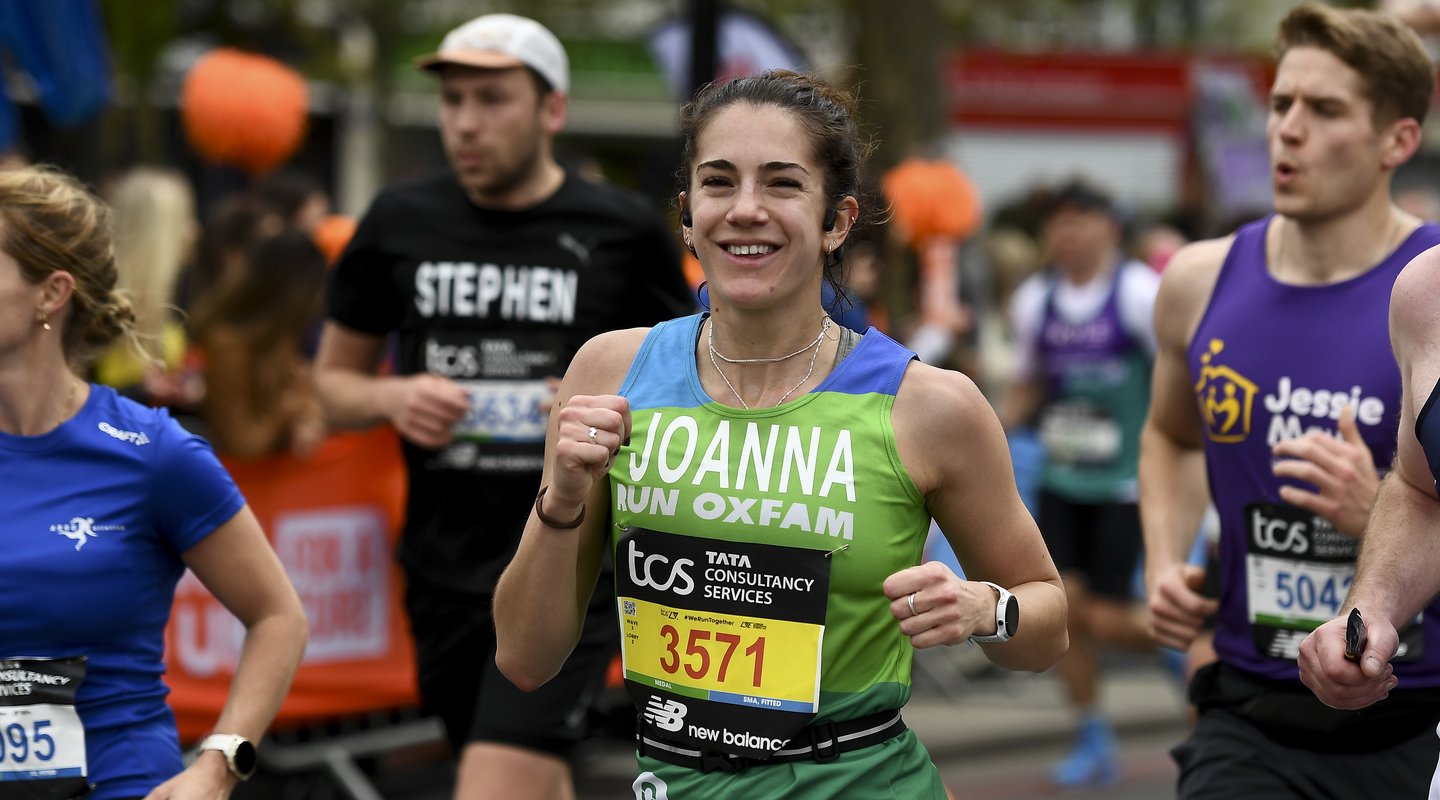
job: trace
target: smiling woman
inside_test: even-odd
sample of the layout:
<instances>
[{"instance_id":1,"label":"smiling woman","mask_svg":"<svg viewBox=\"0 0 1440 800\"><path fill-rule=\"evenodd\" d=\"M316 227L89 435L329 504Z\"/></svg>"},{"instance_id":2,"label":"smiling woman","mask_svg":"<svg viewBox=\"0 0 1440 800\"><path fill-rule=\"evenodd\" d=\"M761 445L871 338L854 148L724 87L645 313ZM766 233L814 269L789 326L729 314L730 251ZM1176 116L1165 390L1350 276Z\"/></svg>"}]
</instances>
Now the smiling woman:
<instances>
[{"instance_id":1,"label":"smiling woman","mask_svg":"<svg viewBox=\"0 0 1440 800\"><path fill-rule=\"evenodd\" d=\"M707 87L681 112L685 143L679 197L682 232L709 281L712 312L593 338L568 369L548 428L542 496L495 597L499 668L519 687L530 691L551 679L578 637L584 605L608 547L614 557L627 691L642 712L637 798L662 787L670 796L946 797L935 766L899 714L909 695L912 649L976 640L1002 668L1043 670L1066 648L1064 596L1054 566L1015 488L1003 433L988 403L964 375L931 367L873 328L863 335L831 326L821 304L823 274L843 261L843 245L863 216L856 189L863 154L850 96L806 75L777 71ZM962 556L968 582L937 562L917 566L932 516ZM574 532L546 521L574 519Z\"/></svg>"}]
</instances>

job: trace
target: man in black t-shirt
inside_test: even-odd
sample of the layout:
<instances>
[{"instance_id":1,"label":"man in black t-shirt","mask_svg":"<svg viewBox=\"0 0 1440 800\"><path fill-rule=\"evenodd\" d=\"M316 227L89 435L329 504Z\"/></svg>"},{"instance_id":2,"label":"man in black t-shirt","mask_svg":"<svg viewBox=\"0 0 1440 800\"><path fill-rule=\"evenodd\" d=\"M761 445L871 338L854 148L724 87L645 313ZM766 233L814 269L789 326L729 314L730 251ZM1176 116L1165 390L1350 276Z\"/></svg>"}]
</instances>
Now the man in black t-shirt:
<instances>
[{"instance_id":1,"label":"man in black t-shirt","mask_svg":"<svg viewBox=\"0 0 1440 800\"><path fill-rule=\"evenodd\" d=\"M452 171L388 188L375 199L332 275L327 322L316 363L317 383L331 424L345 428L391 422L402 436L409 477L406 530L400 546L424 706L442 717L459 757L457 797L573 797L568 758L583 735L584 701L600 687L617 638L609 580L597 585L585 634L560 676L532 694L521 693L496 671L489 602L498 576L512 555L539 487L548 414L557 380L583 342L606 330L647 325L690 311L690 301L673 242L659 214L638 196L584 179L557 164L551 146L567 115L568 65L563 47L545 27L523 17L492 13L448 33L437 52L417 64L439 75L439 128ZM396 375L377 375L386 336L397 335Z\"/></svg>"}]
</instances>

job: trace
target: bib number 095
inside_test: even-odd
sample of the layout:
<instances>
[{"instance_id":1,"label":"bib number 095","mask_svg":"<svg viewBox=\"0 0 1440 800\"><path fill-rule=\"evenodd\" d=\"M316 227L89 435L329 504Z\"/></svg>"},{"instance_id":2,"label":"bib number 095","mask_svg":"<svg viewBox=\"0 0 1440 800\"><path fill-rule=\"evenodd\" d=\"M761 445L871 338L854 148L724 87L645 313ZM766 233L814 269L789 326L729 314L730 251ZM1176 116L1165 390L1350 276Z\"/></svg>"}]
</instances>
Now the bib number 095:
<instances>
[{"instance_id":1,"label":"bib number 095","mask_svg":"<svg viewBox=\"0 0 1440 800\"><path fill-rule=\"evenodd\" d=\"M709 642L713 641L724 646L715 679L725 683L732 658L743 641L741 635L697 629L690 629L685 645L684 662L679 649L682 634L673 626L668 624L661 627L660 634L666 639L665 653L660 660L660 667L670 674L674 674L683 667L685 673L693 679L701 679L707 676L713 664ZM765 636L756 637L742 652L752 660L752 687L761 687L764 661Z\"/></svg>"},{"instance_id":2,"label":"bib number 095","mask_svg":"<svg viewBox=\"0 0 1440 800\"><path fill-rule=\"evenodd\" d=\"M27 761L32 754L40 761L50 761L55 756L56 748L55 741L46 730L52 724L50 720L35 720L29 731L21 723L11 723L5 726L0 741L0 764L8 761L18 764Z\"/></svg>"}]
</instances>

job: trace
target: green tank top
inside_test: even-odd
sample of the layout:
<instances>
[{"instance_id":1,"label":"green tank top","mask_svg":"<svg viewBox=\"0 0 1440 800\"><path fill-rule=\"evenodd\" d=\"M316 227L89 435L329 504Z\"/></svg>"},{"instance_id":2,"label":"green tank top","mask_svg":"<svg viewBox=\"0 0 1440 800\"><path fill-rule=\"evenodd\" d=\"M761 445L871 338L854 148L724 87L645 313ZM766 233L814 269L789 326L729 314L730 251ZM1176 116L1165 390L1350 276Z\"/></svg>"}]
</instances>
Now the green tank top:
<instances>
[{"instance_id":1,"label":"green tank top","mask_svg":"<svg viewBox=\"0 0 1440 800\"><path fill-rule=\"evenodd\" d=\"M746 410L715 403L703 392L695 365L695 348L703 314L661 324L644 341L620 390L631 404L632 436L612 466L612 532L627 687L650 731L687 746L755 757L780 748L789 729L824 720L847 720L902 707L909 699L913 649L891 614L881 586L887 576L919 562L930 519L923 497L900 463L890 418L896 390L913 354L872 329L816 389L777 407ZM871 790L903 788L896 797L944 796L937 774L911 731L828 764L801 762L754 768L739 774L705 773L642 757L636 797L663 785L671 798L730 796L873 796Z\"/></svg>"}]
</instances>

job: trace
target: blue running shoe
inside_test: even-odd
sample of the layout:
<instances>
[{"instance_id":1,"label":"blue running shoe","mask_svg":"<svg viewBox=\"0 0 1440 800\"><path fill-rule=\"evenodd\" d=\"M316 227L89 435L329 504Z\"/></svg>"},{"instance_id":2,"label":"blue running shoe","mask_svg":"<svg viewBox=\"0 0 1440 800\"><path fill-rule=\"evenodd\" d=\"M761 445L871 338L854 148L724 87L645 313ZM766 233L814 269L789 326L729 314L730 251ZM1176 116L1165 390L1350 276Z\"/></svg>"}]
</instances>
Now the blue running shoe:
<instances>
[{"instance_id":1,"label":"blue running shoe","mask_svg":"<svg viewBox=\"0 0 1440 800\"><path fill-rule=\"evenodd\" d=\"M1184 652L1166 647L1159 648L1166 669L1171 675L1183 693L1188 688L1186 656Z\"/></svg>"},{"instance_id":2,"label":"blue running shoe","mask_svg":"<svg viewBox=\"0 0 1440 800\"><path fill-rule=\"evenodd\" d=\"M1053 768L1050 777L1053 784L1060 788L1070 790L1086 789L1113 784L1120 779L1120 767L1113 735L1107 722L1101 717L1093 715L1086 717L1079 730L1075 747L1067 757Z\"/></svg>"}]
</instances>

